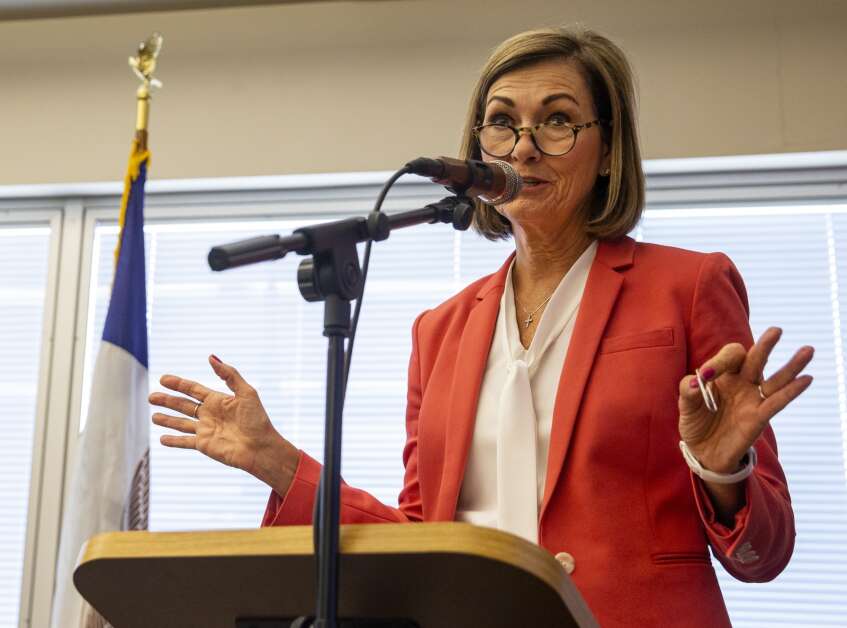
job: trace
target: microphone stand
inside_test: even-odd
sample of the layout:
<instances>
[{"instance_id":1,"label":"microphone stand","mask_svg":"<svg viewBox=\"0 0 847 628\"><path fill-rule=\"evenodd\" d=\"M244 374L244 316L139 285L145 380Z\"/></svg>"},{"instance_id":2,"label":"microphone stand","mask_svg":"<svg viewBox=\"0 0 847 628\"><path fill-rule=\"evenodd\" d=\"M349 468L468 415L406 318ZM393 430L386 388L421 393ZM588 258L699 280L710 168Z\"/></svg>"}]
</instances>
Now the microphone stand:
<instances>
[{"instance_id":1,"label":"microphone stand","mask_svg":"<svg viewBox=\"0 0 847 628\"><path fill-rule=\"evenodd\" d=\"M211 248L208 258L211 269L220 270L281 258L289 252L311 256L300 263L297 275L299 289L304 299L311 302L324 301L324 336L328 337L324 461L316 498L316 515L313 521L317 559L317 604L315 617L299 617L289 624L293 628L376 628L415 627L415 623L407 619L338 618L339 570L340 483L342 419L346 388L344 339L350 337L351 301L361 297L364 285L356 244L369 240L380 241L388 238L392 230L424 223L451 223L456 230L467 230L472 220L473 202L460 193L419 209L389 215L374 211L365 217L356 217L304 227L296 230L289 236L262 236ZM282 628L285 618L249 619L238 618L236 627L265 628Z\"/></svg>"}]
</instances>

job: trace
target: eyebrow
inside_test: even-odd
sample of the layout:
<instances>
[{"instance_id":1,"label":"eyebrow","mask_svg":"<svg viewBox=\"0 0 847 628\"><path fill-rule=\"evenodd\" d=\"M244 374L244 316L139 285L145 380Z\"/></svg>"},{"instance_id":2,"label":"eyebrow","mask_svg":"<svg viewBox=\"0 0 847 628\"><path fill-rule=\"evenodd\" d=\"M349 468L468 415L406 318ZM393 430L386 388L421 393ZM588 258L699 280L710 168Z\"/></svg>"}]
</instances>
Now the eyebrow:
<instances>
[{"instance_id":1,"label":"eyebrow","mask_svg":"<svg viewBox=\"0 0 847 628\"><path fill-rule=\"evenodd\" d=\"M566 99L572 101L577 106L579 106L579 102L569 93L561 92L562 93L557 93L546 96L542 101L542 105L545 106L559 99ZM507 97L494 95L490 98L486 104L486 106L490 105L493 101L499 101L510 107L515 108L515 102L511 99Z\"/></svg>"},{"instance_id":2,"label":"eyebrow","mask_svg":"<svg viewBox=\"0 0 847 628\"><path fill-rule=\"evenodd\" d=\"M542 104L546 105L556 100L561 99L566 99L572 101L575 105L579 106L578 102L571 94L563 92L549 95L543 99Z\"/></svg>"},{"instance_id":3,"label":"eyebrow","mask_svg":"<svg viewBox=\"0 0 847 628\"><path fill-rule=\"evenodd\" d=\"M514 107L515 105L514 101L509 98L501 96L497 96L495 95L490 98L486 104L486 106L490 105L494 101L499 101L510 107Z\"/></svg>"}]
</instances>

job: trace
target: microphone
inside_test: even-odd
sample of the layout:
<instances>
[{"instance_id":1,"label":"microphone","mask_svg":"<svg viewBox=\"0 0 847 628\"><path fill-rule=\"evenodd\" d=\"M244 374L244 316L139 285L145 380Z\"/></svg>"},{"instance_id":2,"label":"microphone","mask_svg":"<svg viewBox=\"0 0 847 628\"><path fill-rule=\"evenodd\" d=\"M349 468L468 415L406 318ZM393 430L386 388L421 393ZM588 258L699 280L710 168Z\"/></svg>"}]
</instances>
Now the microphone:
<instances>
[{"instance_id":1,"label":"microphone","mask_svg":"<svg viewBox=\"0 0 847 628\"><path fill-rule=\"evenodd\" d=\"M439 184L444 185L454 193L479 198L486 203L493 205L504 204L515 198L521 190L523 182L520 176L511 165L503 161L486 162L475 160L460 160L443 156L436 159L420 157L405 164L410 173L427 177Z\"/></svg>"},{"instance_id":2,"label":"microphone","mask_svg":"<svg viewBox=\"0 0 847 628\"><path fill-rule=\"evenodd\" d=\"M220 271L232 268L264 261L279 259L291 251L300 252L308 245L308 238L301 233L294 233L283 238L278 235L260 236L213 247L207 257L210 268L215 271Z\"/></svg>"}]
</instances>

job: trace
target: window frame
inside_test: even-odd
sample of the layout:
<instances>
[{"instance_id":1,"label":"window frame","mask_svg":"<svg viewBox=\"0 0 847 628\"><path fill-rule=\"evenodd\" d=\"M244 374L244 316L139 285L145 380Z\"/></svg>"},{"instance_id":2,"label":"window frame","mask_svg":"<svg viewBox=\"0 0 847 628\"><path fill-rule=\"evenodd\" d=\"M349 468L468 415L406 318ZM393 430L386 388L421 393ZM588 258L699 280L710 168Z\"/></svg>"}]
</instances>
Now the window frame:
<instances>
[{"instance_id":1,"label":"window frame","mask_svg":"<svg viewBox=\"0 0 847 628\"><path fill-rule=\"evenodd\" d=\"M47 198L23 199L5 198L0 194L0 227L12 225L44 226L50 229L50 240L48 248L46 281L36 393L27 513L19 603L19 622L21 626L29 625L35 586L35 574L38 564L51 559L38 553L36 549L45 544L38 542L52 532L58 534L58 522L51 526L50 518L42 515L42 506L51 495L50 486L56 486L64 471L64 455L59 455L63 448L62 437L64 431L60 417L63 391L62 382L55 379L53 355L56 345L60 345L63 322L58 319L59 304L68 297L59 288L61 249L73 232L73 219L68 219L74 212L73 202Z\"/></svg>"},{"instance_id":2,"label":"window frame","mask_svg":"<svg viewBox=\"0 0 847 628\"><path fill-rule=\"evenodd\" d=\"M8 186L0 186L0 224L49 219L51 237L40 362L19 627L49 625L62 507L52 512L42 505L62 502L76 449L80 416L95 227L101 222L115 222L122 188L120 182ZM668 208L694 208L734 202L767 205L776 202L816 203L847 198L847 151L771 155L654 160L643 162L647 180L647 206L652 211ZM268 219L313 217L318 221L366 213L390 172L353 173L149 181L146 192L146 214L150 220ZM397 184L385 203L387 211L410 208L409 201L434 188L422 178L406 177ZM847 423L842 416L844 449L847 453Z\"/></svg>"}]
</instances>

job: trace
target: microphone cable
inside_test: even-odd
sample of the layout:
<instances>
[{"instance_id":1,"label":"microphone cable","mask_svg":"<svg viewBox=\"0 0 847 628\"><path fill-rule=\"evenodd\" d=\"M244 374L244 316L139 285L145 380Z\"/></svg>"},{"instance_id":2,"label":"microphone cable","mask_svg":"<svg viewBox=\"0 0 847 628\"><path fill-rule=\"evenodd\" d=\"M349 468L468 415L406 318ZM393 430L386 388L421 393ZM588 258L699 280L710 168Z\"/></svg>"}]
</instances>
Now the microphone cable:
<instances>
[{"instance_id":1,"label":"microphone cable","mask_svg":"<svg viewBox=\"0 0 847 628\"><path fill-rule=\"evenodd\" d=\"M344 397L346 401L346 393L349 376L356 333L358 325L368 272L372 245L373 240L369 239L366 243L362 265L362 287L360 295L356 302L353 315L351 322L350 333L345 354L344 377ZM410 172L410 167L407 165L397 171L386 181L377 198L372 212L380 212L383 203L388 192L391 188L401 177Z\"/></svg>"},{"instance_id":2,"label":"microphone cable","mask_svg":"<svg viewBox=\"0 0 847 628\"><path fill-rule=\"evenodd\" d=\"M353 350L368 272L372 244L373 240L369 239L366 243L362 266L362 283L360 295L356 300L354 311L351 321L349 336L345 353L344 380L341 405L343 409L346 402L346 395L350 369L352 361ZM401 177L410 172L408 164L396 172L386 181L377 198L372 212L380 212L382 205L389 190ZM320 519L320 515L322 498L323 482L319 482L316 491L313 506L313 524ZM317 556L319 544L317 527L313 527L313 544L316 557Z\"/></svg>"}]
</instances>

